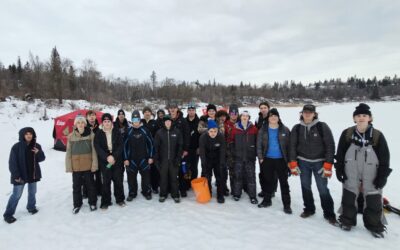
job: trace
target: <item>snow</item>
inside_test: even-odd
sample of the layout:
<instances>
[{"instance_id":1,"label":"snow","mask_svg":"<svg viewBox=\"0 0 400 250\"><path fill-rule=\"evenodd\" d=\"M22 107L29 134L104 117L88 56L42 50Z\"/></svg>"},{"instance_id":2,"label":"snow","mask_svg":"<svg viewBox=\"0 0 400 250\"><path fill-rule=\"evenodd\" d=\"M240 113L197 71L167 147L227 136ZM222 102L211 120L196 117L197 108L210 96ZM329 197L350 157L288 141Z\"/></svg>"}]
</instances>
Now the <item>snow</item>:
<instances>
[{"instance_id":1,"label":"snow","mask_svg":"<svg viewBox=\"0 0 400 250\"><path fill-rule=\"evenodd\" d=\"M290 249L299 248L312 250L317 249L395 249L400 243L400 217L394 214L386 214L389 225L385 240L374 239L363 226L362 217L358 216L358 225L350 232L345 232L326 223L323 218L317 188L313 186L317 211L315 216L305 219L299 217L303 207L299 177L289 177L291 191L293 215L283 214L279 191L273 201L272 207L261 209L250 203L245 194L239 202L233 201L231 197L227 198L225 204L218 204L214 198L209 204L197 204L192 191L177 205L169 198L164 204L158 203L158 195L148 202L140 195L125 207L112 206L106 211L90 212L86 200L80 214L72 215L72 176L65 172L63 152L54 151L52 135L53 120L40 120L44 111L44 105L38 101L31 103L15 100L0 103L0 133L2 142L0 148L2 154L0 161L0 205L3 213L12 189L9 183L8 157L11 146L18 140L18 130L25 126L32 126L36 130L38 141L44 149L47 159L41 164L43 179L38 183L37 204L40 213L31 216L26 210L26 189L21 199L15 215L17 222L11 225L0 221L0 249L165 249ZM400 159L398 154L400 147L400 134L395 132L400 121L395 112L400 109L400 102L375 102L370 104L374 118L374 125L385 134L392 154L391 166L394 170L383 193L396 208L400 206L399 184L396 180L400 177L396 164ZM352 125L352 113L357 103L331 104L317 108L321 120L329 123L337 142L342 129ZM300 107L281 107L279 111L283 122L290 128L297 123ZM336 210L339 206L341 197L341 184L333 177L329 183ZM66 105L60 108L47 108L47 115L52 118L70 111L70 107ZM257 108L244 108L250 111L253 121L257 116ZM110 111L115 115L118 107L105 107L103 111ZM89 103L81 102L74 105L90 107ZM127 183L125 182L125 194L127 191Z\"/></svg>"}]
</instances>

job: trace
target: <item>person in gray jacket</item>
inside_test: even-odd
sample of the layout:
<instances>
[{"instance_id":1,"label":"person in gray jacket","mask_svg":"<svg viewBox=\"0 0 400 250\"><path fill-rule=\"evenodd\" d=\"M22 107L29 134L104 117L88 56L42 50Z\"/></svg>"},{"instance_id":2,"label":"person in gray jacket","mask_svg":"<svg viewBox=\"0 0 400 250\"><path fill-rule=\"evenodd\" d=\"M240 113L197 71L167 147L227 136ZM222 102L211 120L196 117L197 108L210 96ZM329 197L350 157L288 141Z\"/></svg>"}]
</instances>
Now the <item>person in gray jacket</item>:
<instances>
[{"instance_id":1,"label":"person in gray jacket","mask_svg":"<svg viewBox=\"0 0 400 250\"><path fill-rule=\"evenodd\" d=\"M258 131L257 142L257 154L260 164L260 177L263 179L259 181L264 184L264 200L258 206L259 208L272 206L271 198L276 186L275 181L277 176L280 184L282 201L284 206L284 212L288 214L292 213L290 205L290 193L288 181L288 174L289 170L288 165L288 155L290 143L290 131L282 122L277 109L273 108L268 113L266 117L267 121Z\"/></svg>"},{"instance_id":2,"label":"person in gray jacket","mask_svg":"<svg viewBox=\"0 0 400 250\"><path fill-rule=\"evenodd\" d=\"M290 151L289 155L290 161L289 167L292 175L300 175L304 206L304 210L300 217L307 218L315 213L315 207L311 185L312 181L311 178L313 173L319 193L324 217L330 224L337 225L336 216L334 212L334 204L328 186L328 178L331 178L335 151L335 142L331 131L327 124L318 120L318 114L315 106L311 104L307 104L302 108L300 119L300 123L295 125L291 130L290 145Z\"/></svg>"}]
</instances>

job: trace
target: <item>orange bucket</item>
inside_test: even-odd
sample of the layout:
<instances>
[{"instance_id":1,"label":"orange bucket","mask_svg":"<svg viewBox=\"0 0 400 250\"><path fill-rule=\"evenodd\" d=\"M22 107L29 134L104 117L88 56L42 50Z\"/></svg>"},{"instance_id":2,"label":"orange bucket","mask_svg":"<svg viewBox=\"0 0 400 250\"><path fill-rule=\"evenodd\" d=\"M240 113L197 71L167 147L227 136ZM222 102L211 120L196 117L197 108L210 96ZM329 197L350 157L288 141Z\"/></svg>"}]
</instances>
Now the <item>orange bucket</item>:
<instances>
[{"instance_id":1,"label":"orange bucket","mask_svg":"<svg viewBox=\"0 0 400 250\"><path fill-rule=\"evenodd\" d=\"M192 189L194 190L196 197L196 201L200 203L206 203L210 201L211 199L210 190L209 192L208 182L207 178L203 177L199 178L197 178L192 180L191 183Z\"/></svg>"}]
</instances>

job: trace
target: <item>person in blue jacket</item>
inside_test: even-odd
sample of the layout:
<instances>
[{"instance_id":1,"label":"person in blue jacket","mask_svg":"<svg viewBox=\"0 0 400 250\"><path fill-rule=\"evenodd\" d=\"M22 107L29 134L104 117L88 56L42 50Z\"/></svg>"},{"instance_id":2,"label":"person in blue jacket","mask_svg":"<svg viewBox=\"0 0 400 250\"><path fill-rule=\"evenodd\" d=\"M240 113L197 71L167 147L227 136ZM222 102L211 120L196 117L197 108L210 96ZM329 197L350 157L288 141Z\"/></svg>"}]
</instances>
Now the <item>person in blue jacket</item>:
<instances>
[{"instance_id":1,"label":"person in blue jacket","mask_svg":"<svg viewBox=\"0 0 400 250\"><path fill-rule=\"evenodd\" d=\"M36 182L40 181L41 177L41 171L39 163L45 160L45 155L40 145L36 141L36 134L33 128L29 127L24 127L19 132L19 142L14 144L11 150L9 160L9 168L11 175L11 184L13 184L13 191L8 202L5 213L3 215L5 221L10 224L16 221L14 215L19 201L22 195L25 185L28 184L28 198L27 209L30 214L35 214L39 211L36 207Z\"/></svg>"}]
</instances>

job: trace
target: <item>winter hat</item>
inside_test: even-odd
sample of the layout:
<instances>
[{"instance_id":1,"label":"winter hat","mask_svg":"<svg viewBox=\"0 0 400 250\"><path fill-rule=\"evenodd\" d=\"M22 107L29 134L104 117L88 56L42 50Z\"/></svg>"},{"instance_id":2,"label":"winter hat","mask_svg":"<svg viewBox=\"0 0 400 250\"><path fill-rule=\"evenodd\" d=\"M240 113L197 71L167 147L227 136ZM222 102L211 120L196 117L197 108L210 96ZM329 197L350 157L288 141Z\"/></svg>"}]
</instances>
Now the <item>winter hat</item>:
<instances>
[{"instance_id":1,"label":"winter hat","mask_svg":"<svg viewBox=\"0 0 400 250\"><path fill-rule=\"evenodd\" d=\"M125 113L124 110L120 109L119 111L118 109L117 115L123 114L125 117Z\"/></svg>"},{"instance_id":2,"label":"winter hat","mask_svg":"<svg viewBox=\"0 0 400 250\"><path fill-rule=\"evenodd\" d=\"M107 113L104 113L102 116L101 121L102 119L102 122L106 120L112 121L112 117L111 114Z\"/></svg>"},{"instance_id":3,"label":"winter hat","mask_svg":"<svg viewBox=\"0 0 400 250\"><path fill-rule=\"evenodd\" d=\"M131 118L132 122L140 122L141 117L139 112L138 110L134 110L132 113L132 117Z\"/></svg>"},{"instance_id":4,"label":"winter hat","mask_svg":"<svg viewBox=\"0 0 400 250\"><path fill-rule=\"evenodd\" d=\"M237 113L239 113L238 106L237 104L231 104L229 107L229 113L239 114Z\"/></svg>"},{"instance_id":5,"label":"winter hat","mask_svg":"<svg viewBox=\"0 0 400 250\"><path fill-rule=\"evenodd\" d=\"M208 124L208 130L212 129L213 128L218 128L217 123L216 124L215 120L209 119L208 122L207 126Z\"/></svg>"},{"instance_id":6,"label":"winter hat","mask_svg":"<svg viewBox=\"0 0 400 250\"><path fill-rule=\"evenodd\" d=\"M212 109L212 110L217 111L217 109L215 105L213 104L208 104L207 107L207 112Z\"/></svg>"},{"instance_id":7,"label":"winter hat","mask_svg":"<svg viewBox=\"0 0 400 250\"><path fill-rule=\"evenodd\" d=\"M278 110L276 108L272 108L271 111L270 109L267 115L267 118L273 115L277 116L279 119L280 117Z\"/></svg>"},{"instance_id":8,"label":"winter hat","mask_svg":"<svg viewBox=\"0 0 400 250\"><path fill-rule=\"evenodd\" d=\"M190 104L189 102L187 109L196 109L196 104L192 102Z\"/></svg>"},{"instance_id":9,"label":"winter hat","mask_svg":"<svg viewBox=\"0 0 400 250\"><path fill-rule=\"evenodd\" d=\"M74 124L75 126L79 121L83 121L87 126L87 122L86 118L79 114L75 117Z\"/></svg>"},{"instance_id":10,"label":"winter hat","mask_svg":"<svg viewBox=\"0 0 400 250\"><path fill-rule=\"evenodd\" d=\"M165 115L163 118L163 120L164 122L170 120L168 121L172 121L172 117L171 119L170 115Z\"/></svg>"},{"instance_id":11,"label":"winter hat","mask_svg":"<svg viewBox=\"0 0 400 250\"><path fill-rule=\"evenodd\" d=\"M152 111L150 107L146 106L143 108L142 114L143 112L143 115L146 111L150 112L152 115Z\"/></svg>"},{"instance_id":12,"label":"winter hat","mask_svg":"<svg viewBox=\"0 0 400 250\"><path fill-rule=\"evenodd\" d=\"M163 109L159 109L157 112L157 116L160 112L161 113L165 115L165 111Z\"/></svg>"},{"instance_id":13,"label":"winter hat","mask_svg":"<svg viewBox=\"0 0 400 250\"><path fill-rule=\"evenodd\" d=\"M316 112L316 106L312 104L307 104L303 106L302 112L308 111L309 112Z\"/></svg>"},{"instance_id":14,"label":"winter hat","mask_svg":"<svg viewBox=\"0 0 400 250\"><path fill-rule=\"evenodd\" d=\"M247 110L243 110L240 114L242 117L242 115L246 115L250 117L250 115L248 111Z\"/></svg>"},{"instance_id":15,"label":"winter hat","mask_svg":"<svg viewBox=\"0 0 400 250\"><path fill-rule=\"evenodd\" d=\"M266 101L262 102L259 104L259 108L260 107L263 105L267 106L269 110L270 108L270 106L268 102Z\"/></svg>"},{"instance_id":16,"label":"winter hat","mask_svg":"<svg viewBox=\"0 0 400 250\"><path fill-rule=\"evenodd\" d=\"M354 112L353 113L353 117L360 114L365 114L371 116L372 116L370 109L370 107L366 104L364 103L360 103L356 108Z\"/></svg>"}]
</instances>

